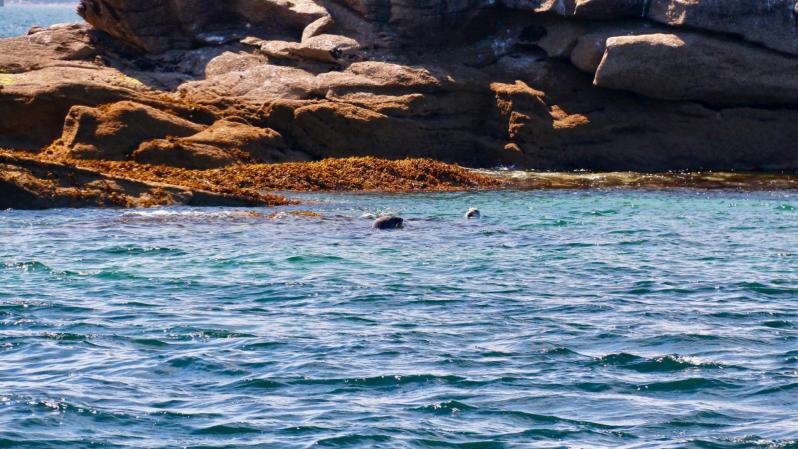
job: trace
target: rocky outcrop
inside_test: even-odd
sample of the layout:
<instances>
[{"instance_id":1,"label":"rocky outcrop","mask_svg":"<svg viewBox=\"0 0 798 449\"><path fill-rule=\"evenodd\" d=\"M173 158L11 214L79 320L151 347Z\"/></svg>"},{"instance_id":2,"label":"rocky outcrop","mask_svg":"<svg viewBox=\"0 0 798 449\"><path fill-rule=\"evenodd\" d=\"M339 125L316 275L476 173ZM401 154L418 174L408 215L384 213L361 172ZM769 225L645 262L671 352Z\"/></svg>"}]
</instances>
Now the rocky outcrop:
<instances>
[{"instance_id":1,"label":"rocky outcrop","mask_svg":"<svg viewBox=\"0 0 798 449\"><path fill-rule=\"evenodd\" d=\"M798 17L795 0L699 0L651 0L646 17L667 25L732 34L754 43L760 44L768 48L792 54L798 54Z\"/></svg>"},{"instance_id":2,"label":"rocky outcrop","mask_svg":"<svg viewBox=\"0 0 798 449\"><path fill-rule=\"evenodd\" d=\"M326 9L311 0L223 0L209 1L187 0L87 0L80 3L79 12L86 20L115 37L136 47L151 52L161 52L174 49L185 49L208 44L218 44L242 35L242 28L253 29L275 36L299 37L306 26L327 15Z\"/></svg>"},{"instance_id":3,"label":"rocky outcrop","mask_svg":"<svg viewBox=\"0 0 798 449\"><path fill-rule=\"evenodd\" d=\"M216 168L241 162L294 162L308 159L306 155L289 149L278 132L267 128L258 128L243 122L224 119L206 127L152 107L129 101L123 101L98 107L74 106L66 117L62 137L55 147L63 156L72 159L117 160L133 160L145 163L195 169Z\"/></svg>"},{"instance_id":4,"label":"rocky outcrop","mask_svg":"<svg viewBox=\"0 0 798 449\"><path fill-rule=\"evenodd\" d=\"M28 36L0 41L0 115L0 145L33 150L62 137L55 147L72 157L130 160L192 168L208 168L241 163L307 160L357 155L373 155L388 158L427 157L474 166L514 165L523 168L617 170L798 170L798 129L792 125L798 117L798 33L794 0L465 0L460 2L388 0L166 0L82 0L80 12L93 25L33 29Z\"/></svg>"},{"instance_id":5,"label":"rocky outcrop","mask_svg":"<svg viewBox=\"0 0 798 449\"><path fill-rule=\"evenodd\" d=\"M62 141L68 150L67 155L72 158L83 159L126 160L143 142L159 138L164 138L168 136L185 137L198 133L203 130L201 126L154 108L133 102L124 101L96 108L75 105L68 113L63 128Z\"/></svg>"},{"instance_id":6,"label":"rocky outcrop","mask_svg":"<svg viewBox=\"0 0 798 449\"><path fill-rule=\"evenodd\" d=\"M81 207L148 207L162 205L216 206L265 206L274 204L275 197L262 197L255 193L241 194L226 194L159 183L140 181L121 177L102 174L95 171L57 163L50 163L8 154L0 154L0 209L34 209Z\"/></svg>"},{"instance_id":7,"label":"rocky outcrop","mask_svg":"<svg viewBox=\"0 0 798 449\"><path fill-rule=\"evenodd\" d=\"M237 160L234 156L214 146L192 143L174 139L157 139L144 142L131 155L130 159L142 163L192 169L209 169L222 167L234 164Z\"/></svg>"},{"instance_id":8,"label":"rocky outcrop","mask_svg":"<svg viewBox=\"0 0 798 449\"><path fill-rule=\"evenodd\" d=\"M717 106L751 105L776 107L782 105L788 106L798 104L798 58L764 52L753 46L719 39L689 32L612 37L607 39L602 59L595 71L595 82L597 86L631 91L651 98L696 101Z\"/></svg>"}]
</instances>

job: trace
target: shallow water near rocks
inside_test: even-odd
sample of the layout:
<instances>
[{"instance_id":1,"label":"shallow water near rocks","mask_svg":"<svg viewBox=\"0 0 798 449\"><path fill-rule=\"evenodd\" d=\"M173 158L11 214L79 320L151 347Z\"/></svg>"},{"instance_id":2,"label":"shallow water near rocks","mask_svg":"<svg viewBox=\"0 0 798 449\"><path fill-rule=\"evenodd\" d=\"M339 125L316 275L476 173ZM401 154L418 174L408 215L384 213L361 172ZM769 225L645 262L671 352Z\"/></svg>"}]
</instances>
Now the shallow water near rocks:
<instances>
[{"instance_id":1,"label":"shallow water near rocks","mask_svg":"<svg viewBox=\"0 0 798 449\"><path fill-rule=\"evenodd\" d=\"M0 7L0 38L19 36L24 35L33 25L42 26L48 26L60 23L75 23L84 21L76 12L77 2L71 3L65 2L62 4L40 5L12 5L8 4L4 7Z\"/></svg>"},{"instance_id":2,"label":"shallow water near rocks","mask_svg":"<svg viewBox=\"0 0 798 449\"><path fill-rule=\"evenodd\" d=\"M49 448L272 448L342 447L346 448L798 448L798 195L788 192L562 191L392 195L296 195L312 203L277 211L311 210L325 216L270 215L276 210L206 209L3 211L0 220L0 447ZM402 231L374 231L363 213L398 213L408 220ZM484 218L467 222L462 215L470 207L480 207Z\"/></svg>"}]
</instances>

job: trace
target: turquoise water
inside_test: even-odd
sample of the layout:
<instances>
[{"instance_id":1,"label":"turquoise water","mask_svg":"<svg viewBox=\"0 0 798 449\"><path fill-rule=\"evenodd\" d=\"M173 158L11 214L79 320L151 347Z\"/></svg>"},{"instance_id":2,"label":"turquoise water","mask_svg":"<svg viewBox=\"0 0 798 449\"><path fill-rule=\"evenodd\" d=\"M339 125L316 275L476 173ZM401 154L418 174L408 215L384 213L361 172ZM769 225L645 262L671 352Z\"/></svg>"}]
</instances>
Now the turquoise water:
<instances>
[{"instance_id":1,"label":"turquoise water","mask_svg":"<svg viewBox=\"0 0 798 449\"><path fill-rule=\"evenodd\" d=\"M401 195L307 195L315 203L300 207L324 214L324 219L261 216L234 209L0 211L0 447L55 448L798 448L798 197L795 193L710 193L690 191L563 191ZM360 216L366 212L398 212L409 220L406 230L379 232ZM482 208L483 220L466 222L461 215L470 206Z\"/></svg>"},{"instance_id":2,"label":"turquoise water","mask_svg":"<svg viewBox=\"0 0 798 449\"><path fill-rule=\"evenodd\" d=\"M33 5L8 5L0 9L0 38L24 35L33 25L43 26L48 26L59 23L67 23L80 22L83 20L76 14L76 4L61 4L57 5L41 5L37 6Z\"/></svg>"}]
</instances>

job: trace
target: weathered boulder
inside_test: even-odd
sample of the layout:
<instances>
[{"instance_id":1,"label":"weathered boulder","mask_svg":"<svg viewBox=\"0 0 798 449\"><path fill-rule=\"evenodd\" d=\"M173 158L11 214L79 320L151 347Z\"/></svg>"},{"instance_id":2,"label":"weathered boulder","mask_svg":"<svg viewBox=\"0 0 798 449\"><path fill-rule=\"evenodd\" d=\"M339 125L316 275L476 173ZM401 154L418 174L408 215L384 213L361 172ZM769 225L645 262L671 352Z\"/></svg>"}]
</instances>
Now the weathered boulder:
<instances>
[{"instance_id":1,"label":"weathered boulder","mask_svg":"<svg viewBox=\"0 0 798 449\"><path fill-rule=\"evenodd\" d=\"M323 34L304 38L301 42L295 42L268 40L264 40L252 37L246 38L242 42L248 45L257 46L262 53L270 58L279 59L308 60L343 65L363 58L359 54L360 47L357 41L344 36Z\"/></svg>"},{"instance_id":2,"label":"weathered boulder","mask_svg":"<svg viewBox=\"0 0 798 449\"><path fill-rule=\"evenodd\" d=\"M575 16L590 19L600 19L621 18L627 16L643 16L647 0L530 0L503 0L502 4L507 7L520 10L528 10L538 13L550 13L565 16Z\"/></svg>"},{"instance_id":3,"label":"weathered boulder","mask_svg":"<svg viewBox=\"0 0 798 449\"><path fill-rule=\"evenodd\" d=\"M85 24L62 24L48 28L34 27L25 36L0 40L0 54L4 55L0 61L0 74L7 74L22 73L54 66L64 65L66 61L78 61L93 58L99 54L92 43L93 34L98 34Z\"/></svg>"},{"instance_id":4,"label":"weathered boulder","mask_svg":"<svg viewBox=\"0 0 798 449\"><path fill-rule=\"evenodd\" d=\"M74 67L53 66L27 72L0 75L0 146L22 149L36 150L50 143L61 134L64 118L72 107L76 105L93 106L123 100L139 99L139 85L134 83L117 71L78 66Z\"/></svg>"},{"instance_id":5,"label":"weathered boulder","mask_svg":"<svg viewBox=\"0 0 798 449\"><path fill-rule=\"evenodd\" d=\"M309 160L309 155L293 150L286 144L281 134L271 128L260 128L235 119L223 119L197 134L181 139L182 142L215 147L227 151L243 161L248 161L261 163L296 162Z\"/></svg>"},{"instance_id":6,"label":"weathered boulder","mask_svg":"<svg viewBox=\"0 0 798 449\"><path fill-rule=\"evenodd\" d=\"M576 0L573 13L575 16L594 19L607 19L627 17L640 17L644 12L647 0Z\"/></svg>"},{"instance_id":7,"label":"weathered boulder","mask_svg":"<svg viewBox=\"0 0 798 449\"><path fill-rule=\"evenodd\" d=\"M308 26L321 18L328 17L328 10L312 0L233 0L228 2L217 2L217 8L221 5L226 9L234 11L237 15L246 19L248 23L275 27L283 27L301 32Z\"/></svg>"},{"instance_id":8,"label":"weathered boulder","mask_svg":"<svg viewBox=\"0 0 798 449\"><path fill-rule=\"evenodd\" d=\"M607 39L605 53L596 71L595 84L601 87L628 90L653 98L695 101L716 105L731 105L772 106L798 104L798 59L769 51L764 51L749 45L688 32L614 37Z\"/></svg>"},{"instance_id":9,"label":"weathered boulder","mask_svg":"<svg viewBox=\"0 0 798 449\"><path fill-rule=\"evenodd\" d=\"M94 105L137 97L141 86L117 71L96 63L95 59L99 53L92 42L97 33L85 25L59 25L46 29L34 28L25 36L0 40L0 147L12 147L20 149L35 150L49 143L58 136L66 114L72 106L77 104Z\"/></svg>"},{"instance_id":10,"label":"weathered boulder","mask_svg":"<svg viewBox=\"0 0 798 449\"><path fill-rule=\"evenodd\" d=\"M132 46L150 52L159 53L174 49L188 49L210 44L219 44L257 29L263 35L300 38L305 27L319 19L328 15L327 10L311 0L236 0L232 1L218 0L86 0L81 2L78 11L89 23Z\"/></svg>"},{"instance_id":11,"label":"weathered boulder","mask_svg":"<svg viewBox=\"0 0 798 449\"><path fill-rule=\"evenodd\" d=\"M286 145L280 133L268 128L259 128L235 119L222 119L197 134L182 138L171 137L164 139L155 139L143 142L129 155L130 159L143 163L191 169L204 169L217 168L239 163L275 163L309 161L311 156L303 152L292 150Z\"/></svg>"},{"instance_id":12,"label":"weathered boulder","mask_svg":"<svg viewBox=\"0 0 798 449\"><path fill-rule=\"evenodd\" d=\"M646 16L651 19L669 25L738 35L749 41L760 44L766 47L788 53L798 54L798 17L795 0L651 0Z\"/></svg>"},{"instance_id":13,"label":"weathered boulder","mask_svg":"<svg viewBox=\"0 0 798 449\"><path fill-rule=\"evenodd\" d=\"M156 139L142 143L130 156L131 159L141 163L191 169L209 169L218 168L234 164L238 159L232 153L213 146L176 139Z\"/></svg>"},{"instance_id":14,"label":"weathered boulder","mask_svg":"<svg viewBox=\"0 0 798 449\"><path fill-rule=\"evenodd\" d=\"M80 106L73 107L66 116L61 141L68 150L68 156L80 159L124 160L143 142L158 138L175 137L186 137L202 131L204 127L149 106L127 101L123 101L95 108Z\"/></svg>"},{"instance_id":15,"label":"weathered boulder","mask_svg":"<svg viewBox=\"0 0 798 449\"><path fill-rule=\"evenodd\" d=\"M148 51L159 52L177 48L190 48L199 44L201 31L220 18L223 11L218 10L214 2L198 0L85 0L80 3L78 11L89 23L132 46Z\"/></svg>"}]
</instances>

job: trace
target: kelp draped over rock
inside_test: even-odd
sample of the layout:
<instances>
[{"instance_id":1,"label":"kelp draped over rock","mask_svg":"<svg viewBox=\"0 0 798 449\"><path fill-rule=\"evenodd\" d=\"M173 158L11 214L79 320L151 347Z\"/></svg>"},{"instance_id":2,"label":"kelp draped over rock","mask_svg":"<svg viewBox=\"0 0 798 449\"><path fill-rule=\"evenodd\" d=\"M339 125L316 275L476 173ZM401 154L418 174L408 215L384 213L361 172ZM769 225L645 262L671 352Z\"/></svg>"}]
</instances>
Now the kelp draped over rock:
<instances>
[{"instance_id":1,"label":"kelp draped over rock","mask_svg":"<svg viewBox=\"0 0 798 449\"><path fill-rule=\"evenodd\" d=\"M346 156L425 157L474 166L514 165L521 168L615 170L711 170L792 171L798 170L798 127L798 18L795 0L433 0L82 0L79 11L92 26L76 25L31 30L28 36L0 41L0 145L35 150L54 142L67 157L134 161L190 168L214 168L238 163L303 161Z\"/></svg>"}]
</instances>

